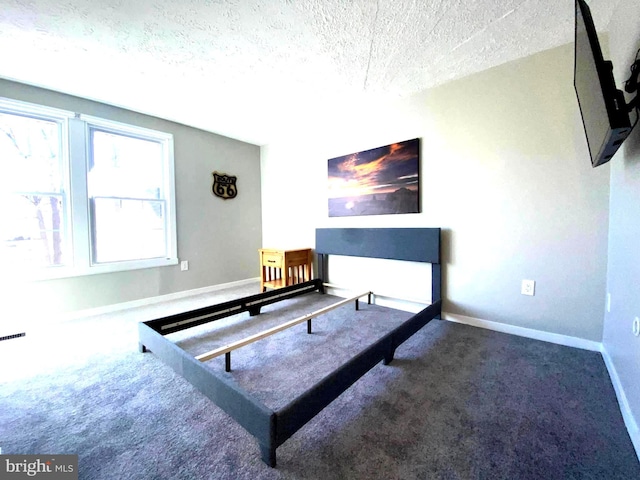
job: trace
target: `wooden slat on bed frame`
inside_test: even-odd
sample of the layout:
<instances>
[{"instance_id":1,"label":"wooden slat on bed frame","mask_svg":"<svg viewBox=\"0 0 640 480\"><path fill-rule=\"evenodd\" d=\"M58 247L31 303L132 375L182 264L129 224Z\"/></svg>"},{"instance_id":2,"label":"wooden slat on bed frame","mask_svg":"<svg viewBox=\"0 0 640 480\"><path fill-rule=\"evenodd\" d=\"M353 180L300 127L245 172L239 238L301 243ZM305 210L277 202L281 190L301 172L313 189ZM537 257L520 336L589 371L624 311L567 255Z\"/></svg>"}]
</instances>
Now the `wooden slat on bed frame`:
<instances>
[{"instance_id":1,"label":"wooden slat on bed frame","mask_svg":"<svg viewBox=\"0 0 640 480\"><path fill-rule=\"evenodd\" d=\"M300 316L296 318L236 341L201 354L195 357L198 360L204 362L260 340L297 325L304 322L307 322L323 314L353 301L357 301L359 298L370 295L372 292L367 291L350 297L310 313Z\"/></svg>"}]
</instances>

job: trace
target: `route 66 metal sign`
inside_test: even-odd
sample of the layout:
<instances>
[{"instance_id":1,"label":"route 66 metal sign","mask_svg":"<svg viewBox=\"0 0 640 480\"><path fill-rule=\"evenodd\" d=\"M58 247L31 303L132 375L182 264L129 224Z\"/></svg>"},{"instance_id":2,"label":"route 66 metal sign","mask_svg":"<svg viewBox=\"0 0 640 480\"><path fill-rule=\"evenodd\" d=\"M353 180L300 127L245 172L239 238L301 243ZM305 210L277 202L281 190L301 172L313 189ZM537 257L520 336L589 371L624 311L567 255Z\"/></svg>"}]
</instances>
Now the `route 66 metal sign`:
<instances>
[{"instance_id":1,"label":"route 66 metal sign","mask_svg":"<svg viewBox=\"0 0 640 480\"><path fill-rule=\"evenodd\" d=\"M217 196L224 199L231 199L237 197L237 190L236 183L237 177L214 171L212 174L214 178L212 189L212 193Z\"/></svg>"}]
</instances>

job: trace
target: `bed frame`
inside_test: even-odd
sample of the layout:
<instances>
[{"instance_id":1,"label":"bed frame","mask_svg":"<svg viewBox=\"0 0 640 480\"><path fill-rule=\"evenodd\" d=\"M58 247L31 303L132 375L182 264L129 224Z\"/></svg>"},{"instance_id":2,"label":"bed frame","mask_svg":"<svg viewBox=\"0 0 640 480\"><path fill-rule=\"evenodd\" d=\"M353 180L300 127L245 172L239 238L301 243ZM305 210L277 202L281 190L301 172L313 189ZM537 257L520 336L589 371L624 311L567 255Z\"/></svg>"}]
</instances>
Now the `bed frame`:
<instances>
[{"instance_id":1,"label":"bed frame","mask_svg":"<svg viewBox=\"0 0 640 480\"><path fill-rule=\"evenodd\" d=\"M139 323L139 346L141 352L151 351L210 399L258 440L263 461L272 467L276 467L276 449L361 377L381 361L386 365L392 361L397 348L432 319L441 317L440 228L397 228L365 229L348 228L344 229L316 229L316 251L318 258L319 279L179 314ZM271 410L234 382L210 369L202 362L224 353L226 370L230 370L230 355L232 350L240 347L233 344L195 357L167 339L165 335L247 311L252 315L258 315L262 306L315 291L324 292L323 279L327 279L328 255L344 255L432 263L432 303L358 354L285 406L277 410ZM295 324L306 321L311 332L311 318L327 309L294 320ZM252 336L251 342L265 337L266 331ZM371 291L347 300L357 300Z\"/></svg>"}]
</instances>

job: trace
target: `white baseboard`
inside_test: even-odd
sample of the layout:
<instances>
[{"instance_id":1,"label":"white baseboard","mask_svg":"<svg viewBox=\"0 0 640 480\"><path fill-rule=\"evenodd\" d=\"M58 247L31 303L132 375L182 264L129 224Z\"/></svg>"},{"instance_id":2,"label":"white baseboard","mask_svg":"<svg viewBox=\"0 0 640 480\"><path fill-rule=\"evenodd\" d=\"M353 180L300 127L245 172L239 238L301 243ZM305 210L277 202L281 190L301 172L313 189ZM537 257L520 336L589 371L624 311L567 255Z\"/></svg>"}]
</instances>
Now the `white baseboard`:
<instances>
[{"instance_id":1,"label":"white baseboard","mask_svg":"<svg viewBox=\"0 0 640 480\"><path fill-rule=\"evenodd\" d=\"M601 352L602 346L601 342L592 341L576 337L564 335L532 329L486 320L446 312L442 312L442 319L450 321L460 323L491 330L539 340L561 345L593 351Z\"/></svg>"},{"instance_id":2,"label":"white baseboard","mask_svg":"<svg viewBox=\"0 0 640 480\"><path fill-rule=\"evenodd\" d=\"M64 313L57 316L56 321L67 321L79 319L90 316L100 315L140 307L158 304L164 302L186 298L197 295L209 293L224 289L246 285L260 281L259 277L243 280L215 285L168 294L115 304L99 307Z\"/></svg>"},{"instance_id":3,"label":"white baseboard","mask_svg":"<svg viewBox=\"0 0 640 480\"><path fill-rule=\"evenodd\" d=\"M601 352L616 394L625 425L629 434L639 460L640 462L640 430L632 412L628 400L614 364L606 349L603 344Z\"/></svg>"}]
</instances>

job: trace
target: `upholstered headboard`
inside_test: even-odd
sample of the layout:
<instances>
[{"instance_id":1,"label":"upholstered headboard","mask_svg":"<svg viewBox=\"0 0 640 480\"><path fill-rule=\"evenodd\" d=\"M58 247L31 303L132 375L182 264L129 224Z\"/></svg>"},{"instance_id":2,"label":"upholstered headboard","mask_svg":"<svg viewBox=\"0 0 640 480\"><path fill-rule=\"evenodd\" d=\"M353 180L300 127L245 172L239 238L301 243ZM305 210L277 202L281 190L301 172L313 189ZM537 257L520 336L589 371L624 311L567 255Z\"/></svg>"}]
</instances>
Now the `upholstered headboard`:
<instances>
[{"instance_id":1,"label":"upholstered headboard","mask_svg":"<svg viewBox=\"0 0 640 480\"><path fill-rule=\"evenodd\" d=\"M315 250L318 257L318 274L321 279L327 280L327 255L338 255L388 259L430 263L432 267L432 302L441 299L440 235L440 228L324 228L316 230L316 241Z\"/></svg>"}]
</instances>

